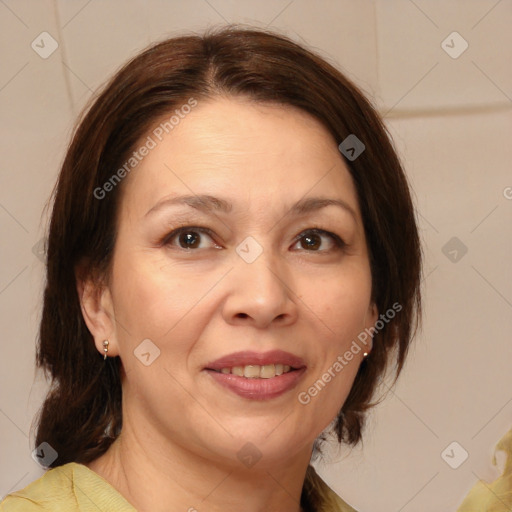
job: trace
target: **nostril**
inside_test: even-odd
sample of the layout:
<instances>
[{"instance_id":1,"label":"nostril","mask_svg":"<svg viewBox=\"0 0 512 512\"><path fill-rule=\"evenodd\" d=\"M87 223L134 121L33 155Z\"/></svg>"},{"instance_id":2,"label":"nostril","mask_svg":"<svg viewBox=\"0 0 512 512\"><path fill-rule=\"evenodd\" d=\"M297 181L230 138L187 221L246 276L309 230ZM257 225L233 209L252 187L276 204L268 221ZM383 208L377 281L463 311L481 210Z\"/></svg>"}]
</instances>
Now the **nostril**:
<instances>
[{"instance_id":1,"label":"nostril","mask_svg":"<svg viewBox=\"0 0 512 512\"><path fill-rule=\"evenodd\" d=\"M246 318L249 316L245 313L238 313L236 316L239 318Z\"/></svg>"}]
</instances>

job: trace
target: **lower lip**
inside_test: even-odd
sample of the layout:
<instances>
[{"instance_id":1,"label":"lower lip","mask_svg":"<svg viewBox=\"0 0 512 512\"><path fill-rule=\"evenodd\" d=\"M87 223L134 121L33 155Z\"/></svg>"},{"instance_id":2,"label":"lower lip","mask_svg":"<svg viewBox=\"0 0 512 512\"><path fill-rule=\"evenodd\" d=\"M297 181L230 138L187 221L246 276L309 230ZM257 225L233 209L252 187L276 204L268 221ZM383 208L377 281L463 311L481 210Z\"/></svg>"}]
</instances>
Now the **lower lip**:
<instances>
[{"instance_id":1,"label":"lower lip","mask_svg":"<svg viewBox=\"0 0 512 512\"><path fill-rule=\"evenodd\" d=\"M216 382L242 397L255 400L266 400L278 397L294 388L299 380L305 372L306 368L300 368L269 379L241 377L233 374L225 374L211 370L206 370Z\"/></svg>"}]
</instances>

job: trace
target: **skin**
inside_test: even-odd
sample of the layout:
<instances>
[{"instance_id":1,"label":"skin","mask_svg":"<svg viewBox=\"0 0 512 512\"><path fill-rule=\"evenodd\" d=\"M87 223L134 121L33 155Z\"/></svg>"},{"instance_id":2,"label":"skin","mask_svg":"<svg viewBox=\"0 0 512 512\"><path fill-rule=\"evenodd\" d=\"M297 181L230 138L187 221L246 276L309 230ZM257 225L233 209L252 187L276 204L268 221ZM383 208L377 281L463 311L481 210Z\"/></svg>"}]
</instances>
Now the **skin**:
<instances>
[{"instance_id":1,"label":"skin","mask_svg":"<svg viewBox=\"0 0 512 512\"><path fill-rule=\"evenodd\" d=\"M349 392L363 356L363 350L305 406L297 400L298 393L308 389L345 352L363 329L373 326L379 314L371 301L371 277L367 247L355 187L332 136L315 118L295 108L256 103L237 97L200 102L143 160L125 181L118 221L118 233L109 280L104 286L88 278L78 283L84 317L102 355L102 340L109 339L108 356L120 356L123 368L123 431L105 455L88 464L140 511L229 510L261 511L270 510L300 511L300 495L315 438L334 420ZM282 349L302 357L308 368L294 389L272 400L245 399L218 385L204 369L208 362L240 350L262 351ZM219 197L231 204L230 211L204 212L187 205L154 206L177 195L204 195ZM301 199L316 197L344 201L353 213L336 205L296 214L291 207ZM212 235L192 233L197 248L182 248L179 237L165 237L180 226L209 227ZM248 235L254 238L264 251L253 263L246 263L235 250ZM159 348L161 355L146 367L133 352L147 338ZM261 453L261 459L249 469L236 455L248 441ZM319 228L335 234L346 243L340 248L327 233L306 238L309 228Z\"/></svg>"}]
</instances>

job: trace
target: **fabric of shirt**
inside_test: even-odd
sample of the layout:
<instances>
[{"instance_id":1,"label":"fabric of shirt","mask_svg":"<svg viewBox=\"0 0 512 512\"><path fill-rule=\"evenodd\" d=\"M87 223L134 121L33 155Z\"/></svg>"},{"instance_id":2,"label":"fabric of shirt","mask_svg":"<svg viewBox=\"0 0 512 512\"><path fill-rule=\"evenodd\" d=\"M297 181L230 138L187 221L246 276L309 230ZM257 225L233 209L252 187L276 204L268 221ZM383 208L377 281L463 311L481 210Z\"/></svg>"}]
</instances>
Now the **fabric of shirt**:
<instances>
[{"instance_id":1,"label":"fabric of shirt","mask_svg":"<svg viewBox=\"0 0 512 512\"><path fill-rule=\"evenodd\" d=\"M70 463L48 470L45 474L22 490L11 493L0 504L0 512L40 512L44 511L61 512L136 512L135 508L113 487L104 479L84 465L76 463ZM301 499L301 505L305 512L357 512L335 494L318 475L312 466L308 466Z\"/></svg>"},{"instance_id":2,"label":"fabric of shirt","mask_svg":"<svg viewBox=\"0 0 512 512\"><path fill-rule=\"evenodd\" d=\"M491 483L480 481L475 484L456 512L508 512L512 511L512 428L499 441L496 446L493 460L493 464L497 466L496 452L503 452L506 456L506 462L501 476Z\"/></svg>"},{"instance_id":3,"label":"fabric of shirt","mask_svg":"<svg viewBox=\"0 0 512 512\"><path fill-rule=\"evenodd\" d=\"M37 512L47 511L58 512L136 512L135 508L131 505L104 479L84 465L76 463L70 463L48 470L45 474L22 490L9 494L0 505L0 512Z\"/></svg>"}]
</instances>

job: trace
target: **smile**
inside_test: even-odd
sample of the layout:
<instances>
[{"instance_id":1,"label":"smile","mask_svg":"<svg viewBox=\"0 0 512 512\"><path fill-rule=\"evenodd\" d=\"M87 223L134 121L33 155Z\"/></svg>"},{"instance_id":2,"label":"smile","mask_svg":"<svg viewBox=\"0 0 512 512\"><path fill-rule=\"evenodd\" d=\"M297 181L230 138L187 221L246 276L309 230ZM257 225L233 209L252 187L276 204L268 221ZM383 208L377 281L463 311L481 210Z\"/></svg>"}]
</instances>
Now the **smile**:
<instances>
[{"instance_id":1,"label":"smile","mask_svg":"<svg viewBox=\"0 0 512 512\"><path fill-rule=\"evenodd\" d=\"M219 387L244 398L254 400L266 400L273 399L294 389L297 385L306 371L305 361L297 355L281 350L273 350L265 352L243 351L230 354L205 364L203 371L211 377Z\"/></svg>"},{"instance_id":2,"label":"smile","mask_svg":"<svg viewBox=\"0 0 512 512\"><path fill-rule=\"evenodd\" d=\"M281 364L256 365L251 365L227 367L215 371L225 374L231 374L252 379L269 379L292 371L294 369L289 365Z\"/></svg>"}]
</instances>

